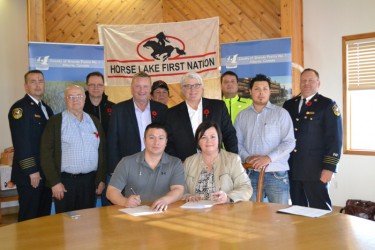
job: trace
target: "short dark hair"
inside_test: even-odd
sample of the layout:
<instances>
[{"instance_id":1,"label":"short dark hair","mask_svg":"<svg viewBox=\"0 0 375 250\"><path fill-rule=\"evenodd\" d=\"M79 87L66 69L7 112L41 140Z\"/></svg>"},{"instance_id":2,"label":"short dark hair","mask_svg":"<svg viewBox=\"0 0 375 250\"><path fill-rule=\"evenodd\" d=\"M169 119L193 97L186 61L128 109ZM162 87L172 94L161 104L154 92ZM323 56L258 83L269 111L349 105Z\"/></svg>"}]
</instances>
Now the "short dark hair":
<instances>
[{"instance_id":1,"label":"short dark hair","mask_svg":"<svg viewBox=\"0 0 375 250\"><path fill-rule=\"evenodd\" d=\"M43 77L44 79L44 75L42 71L38 70L29 70L24 76L24 80L26 84L27 82L27 77L31 74L41 74Z\"/></svg>"},{"instance_id":2,"label":"short dark hair","mask_svg":"<svg viewBox=\"0 0 375 250\"><path fill-rule=\"evenodd\" d=\"M88 81L90 77L94 76L98 76L102 78L104 84L104 77L102 73L98 71L93 72L89 73L86 77L86 84L88 84Z\"/></svg>"},{"instance_id":3,"label":"short dark hair","mask_svg":"<svg viewBox=\"0 0 375 250\"><path fill-rule=\"evenodd\" d=\"M222 141L222 134L219 126L216 122L210 121L203 121L198 127L195 134L195 139L197 147L197 149L201 151L201 149L199 145L199 141L207 130L212 127L213 127L216 129L218 136L218 148L220 153Z\"/></svg>"},{"instance_id":4,"label":"short dark hair","mask_svg":"<svg viewBox=\"0 0 375 250\"><path fill-rule=\"evenodd\" d=\"M149 124L146 128L144 133L144 137L146 137L147 131L154 128L155 129L160 129L164 130L167 136L168 139L168 133L166 128L165 125L162 124L157 122L153 122Z\"/></svg>"},{"instance_id":5,"label":"short dark hair","mask_svg":"<svg viewBox=\"0 0 375 250\"><path fill-rule=\"evenodd\" d=\"M268 84L270 89L271 87L271 79L265 75L263 74L258 74L253 78L251 80L249 85L250 91L254 85L255 82L260 81L266 81Z\"/></svg>"},{"instance_id":6,"label":"short dark hair","mask_svg":"<svg viewBox=\"0 0 375 250\"><path fill-rule=\"evenodd\" d=\"M224 76L229 75L237 77L236 78L237 83L238 81L238 76L235 72L231 71L228 71L224 72L221 76L221 84L223 80L223 79Z\"/></svg>"},{"instance_id":7,"label":"short dark hair","mask_svg":"<svg viewBox=\"0 0 375 250\"><path fill-rule=\"evenodd\" d=\"M315 69L309 68L307 68L303 70L301 74L301 77L303 73L310 71L310 72L314 72L318 79L319 79L319 74Z\"/></svg>"}]
</instances>

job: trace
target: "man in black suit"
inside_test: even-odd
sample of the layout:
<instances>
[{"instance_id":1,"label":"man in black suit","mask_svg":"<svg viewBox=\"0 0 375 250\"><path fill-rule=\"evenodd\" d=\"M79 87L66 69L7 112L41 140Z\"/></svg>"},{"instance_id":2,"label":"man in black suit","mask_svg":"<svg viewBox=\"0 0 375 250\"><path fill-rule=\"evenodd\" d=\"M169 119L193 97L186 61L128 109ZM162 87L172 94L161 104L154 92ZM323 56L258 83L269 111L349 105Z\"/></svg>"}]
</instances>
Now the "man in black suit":
<instances>
[{"instance_id":1,"label":"man in black suit","mask_svg":"<svg viewBox=\"0 0 375 250\"><path fill-rule=\"evenodd\" d=\"M164 123L167 110L167 106L158 102L150 100L151 84L151 80L150 76L143 72L139 72L133 76L131 84L131 91L133 98L119 103L113 106L112 114L110 119L107 140L108 145L107 150L108 159L107 172L110 177L114 171L114 170L118 163L123 157L134 154L143 150L144 148L144 143L142 139L144 134L145 128L152 122Z\"/></svg>"},{"instance_id":2,"label":"man in black suit","mask_svg":"<svg viewBox=\"0 0 375 250\"><path fill-rule=\"evenodd\" d=\"M179 158L183 161L188 157L198 152L194 137L195 132L200 123L207 120L216 122L219 125L223 135L223 142L226 150L234 153L238 153L238 143L235 130L233 126L224 102L222 100L218 100L203 98L203 92L204 90L203 81L200 75L191 71L182 77L181 84L182 93L185 98L185 101L168 110L167 115L168 140L167 151L170 154Z\"/></svg>"},{"instance_id":3,"label":"man in black suit","mask_svg":"<svg viewBox=\"0 0 375 250\"><path fill-rule=\"evenodd\" d=\"M24 86L26 93L24 97L16 102L10 109L8 116L14 150L13 168L12 169L11 180L16 184L19 197L19 206L18 221L22 221L48 215L50 214L52 198L51 190L45 186L45 178L40 166L40 140L47 121L53 114L51 108L41 101L45 90L45 82L43 73L38 70L31 70L25 74L24 79L25 81Z\"/></svg>"},{"instance_id":4,"label":"man in black suit","mask_svg":"<svg viewBox=\"0 0 375 250\"><path fill-rule=\"evenodd\" d=\"M301 74L300 87L301 91L301 95L293 98L284 103L284 108L289 112L294 124L294 132L296 140L296 148L291 152L289 161L290 169L290 192L293 205L307 206L322 209L331 210L332 205L328 190L329 183L337 169L337 165L340 159L342 143L342 121L340 112L336 103L332 100L317 93L320 85L319 76L318 72L313 69L305 69Z\"/></svg>"}]
</instances>

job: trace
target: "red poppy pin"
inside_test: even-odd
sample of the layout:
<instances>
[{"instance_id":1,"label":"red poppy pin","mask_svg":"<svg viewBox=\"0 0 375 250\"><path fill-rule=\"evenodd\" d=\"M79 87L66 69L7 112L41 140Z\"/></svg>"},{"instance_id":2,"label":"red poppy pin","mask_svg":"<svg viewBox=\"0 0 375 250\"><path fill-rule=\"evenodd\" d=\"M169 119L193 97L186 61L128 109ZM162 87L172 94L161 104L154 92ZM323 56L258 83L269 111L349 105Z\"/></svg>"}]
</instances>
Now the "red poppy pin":
<instances>
[{"instance_id":1,"label":"red poppy pin","mask_svg":"<svg viewBox=\"0 0 375 250\"><path fill-rule=\"evenodd\" d=\"M112 112L112 108L107 108L107 113L111 113Z\"/></svg>"},{"instance_id":2,"label":"red poppy pin","mask_svg":"<svg viewBox=\"0 0 375 250\"><path fill-rule=\"evenodd\" d=\"M154 120L156 118L157 114L157 112L156 111L152 111L151 113Z\"/></svg>"},{"instance_id":3,"label":"red poppy pin","mask_svg":"<svg viewBox=\"0 0 375 250\"><path fill-rule=\"evenodd\" d=\"M99 133L97 132L92 133L94 134L96 138L99 138Z\"/></svg>"},{"instance_id":4,"label":"red poppy pin","mask_svg":"<svg viewBox=\"0 0 375 250\"><path fill-rule=\"evenodd\" d=\"M208 109L205 109L203 112L203 113L206 117L206 119L209 113L210 113Z\"/></svg>"},{"instance_id":5,"label":"red poppy pin","mask_svg":"<svg viewBox=\"0 0 375 250\"><path fill-rule=\"evenodd\" d=\"M312 104L310 101L306 103L306 106L310 107Z\"/></svg>"}]
</instances>

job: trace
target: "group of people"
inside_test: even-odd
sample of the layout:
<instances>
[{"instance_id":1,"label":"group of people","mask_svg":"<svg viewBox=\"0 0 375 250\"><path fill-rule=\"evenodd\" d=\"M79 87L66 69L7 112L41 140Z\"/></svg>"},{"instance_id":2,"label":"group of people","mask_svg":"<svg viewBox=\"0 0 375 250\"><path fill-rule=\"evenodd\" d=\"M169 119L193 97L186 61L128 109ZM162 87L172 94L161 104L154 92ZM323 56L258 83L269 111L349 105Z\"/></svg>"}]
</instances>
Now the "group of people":
<instances>
[{"instance_id":1,"label":"group of people","mask_svg":"<svg viewBox=\"0 0 375 250\"><path fill-rule=\"evenodd\" d=\"M171 108L166 107L169 94L168 85L163 81L155 81L152 85L150 76L142 71L134 75L131 84L131 99L115 104L109 101L104 91L104 76L99 72L93 72L86 76L86 94L83 87L75 85L68 86L64 91L65 111L55 115L42 99L45 87L44 76L40 70L31 70L25 74L25 97L15 103L11 108L8 116L14 149L12 180L17 186L19 197L19 221L26 220L50 214L53 196L57 213L95 207L97 196L101 195L103 205L115 204L127 207L137 207L143 202L150 203L153 209L163 211L172 203L178 200L196 201L202 199L211 199L217 204L250 200L255 200L259 169L266 168L263 194L272 202L287 204L290 196L293 204L326 209L332 209L327 187L337 167L341 152L342 129L340 112L335 102L317 93L320 85L318 72L307 68L301 75L301 95L287 101L282 108L270 103L271 79L260 74L251 79L249 92L253 100L238 96L238 76L232 71L225 72L221 78L223 100L203 98L204 84L200 74L189 72L181 78L181 91L185 101ZM247 172L242 166L244 162L251 163L255 168Z\"/></svg>"}]
</instances>

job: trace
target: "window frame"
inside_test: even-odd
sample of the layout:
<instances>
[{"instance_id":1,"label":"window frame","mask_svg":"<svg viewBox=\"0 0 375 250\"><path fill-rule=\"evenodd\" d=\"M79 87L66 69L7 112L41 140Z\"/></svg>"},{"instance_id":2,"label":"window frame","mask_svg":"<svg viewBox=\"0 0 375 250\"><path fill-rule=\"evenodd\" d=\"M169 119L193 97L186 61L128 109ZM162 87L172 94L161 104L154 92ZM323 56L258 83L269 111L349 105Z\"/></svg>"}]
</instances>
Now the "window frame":
<instances>
[{"instance_id":1,"label":"window frame","mask_svg":"<svg viewBox=\"0 0 375 250\"><path fill-rule=\"evenodd\" d=\"M354 35L344 36L342 38L342 52L343 74L343 115L344 113L343 120L343 128L344 132L343 141L343 154L362 155L375 156L375 151L360 149L354 149L350 148L350 141L351 127L350 125L351 121L350 116L351 118L351 104L348 98L350 91L356 91L354 90L349 90L349 85L347 79L347 43L351 41L358 40L372 39L375 40L375 32L370 32L372 33L367 33ZM364 90L368 90L372 88L364 88Z\"/></svg>"}]
</instances>

